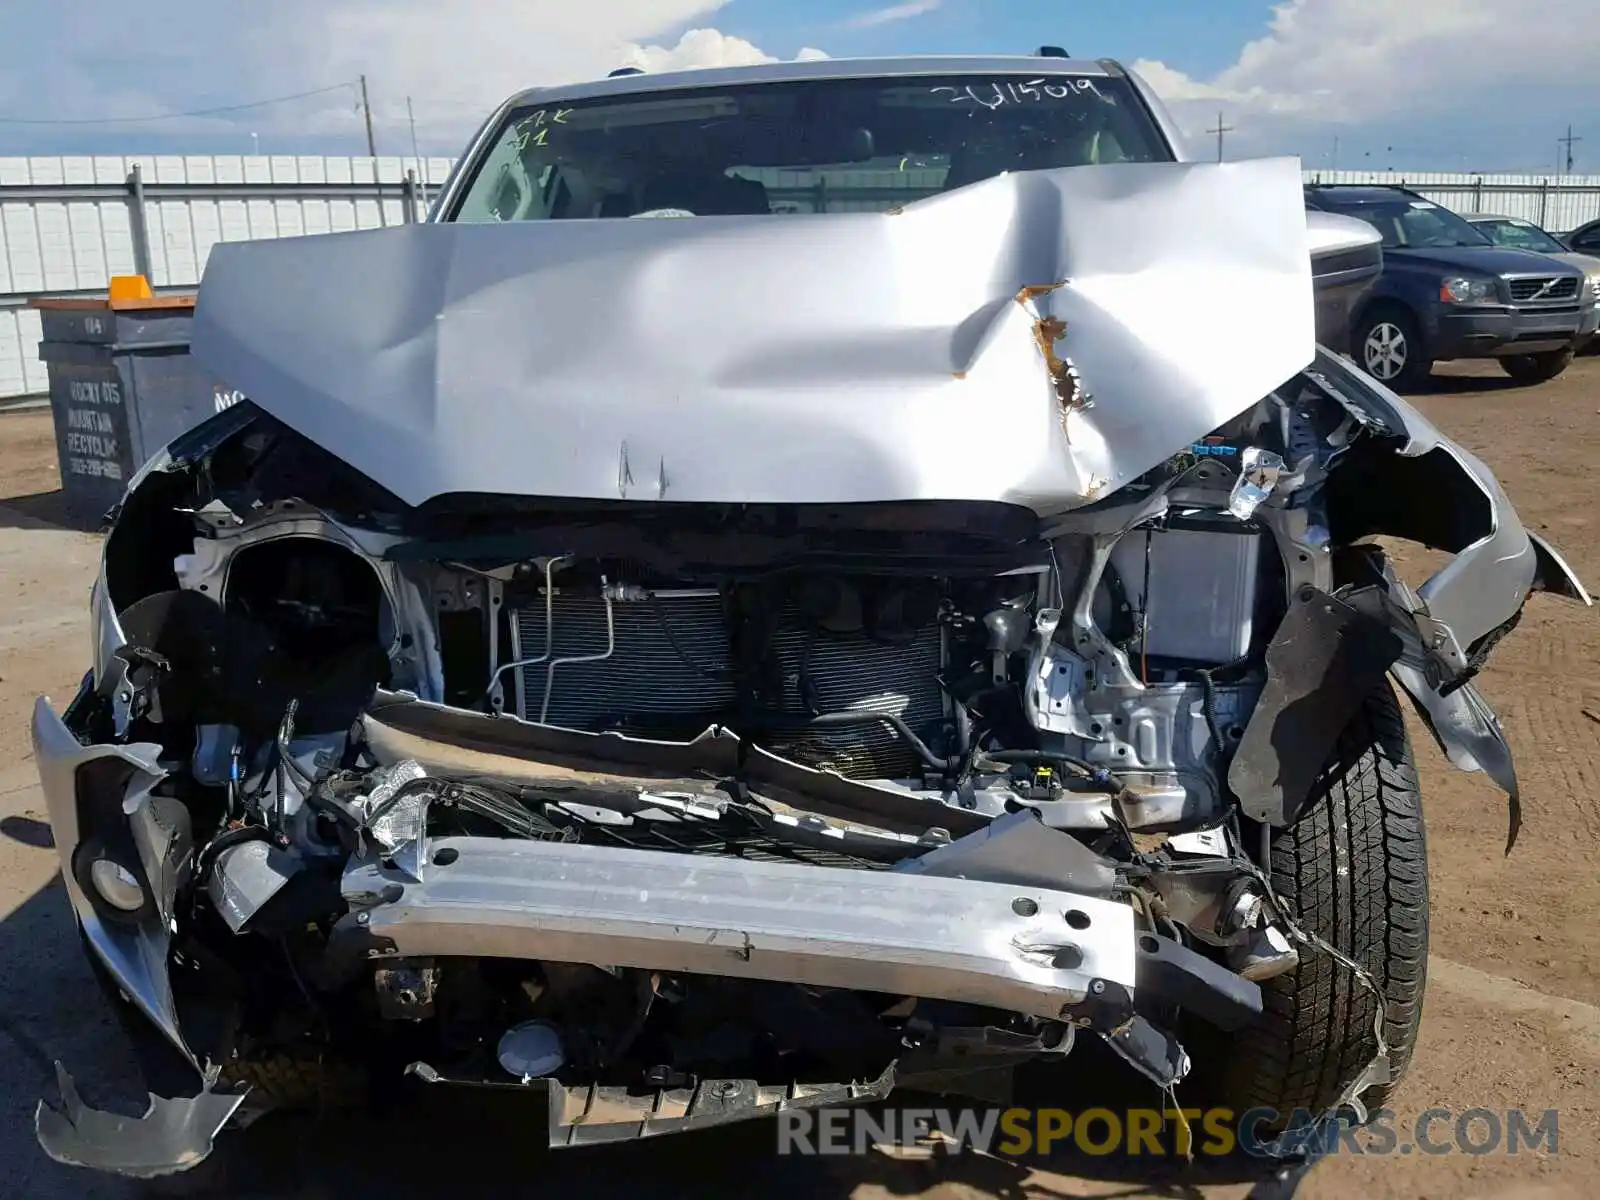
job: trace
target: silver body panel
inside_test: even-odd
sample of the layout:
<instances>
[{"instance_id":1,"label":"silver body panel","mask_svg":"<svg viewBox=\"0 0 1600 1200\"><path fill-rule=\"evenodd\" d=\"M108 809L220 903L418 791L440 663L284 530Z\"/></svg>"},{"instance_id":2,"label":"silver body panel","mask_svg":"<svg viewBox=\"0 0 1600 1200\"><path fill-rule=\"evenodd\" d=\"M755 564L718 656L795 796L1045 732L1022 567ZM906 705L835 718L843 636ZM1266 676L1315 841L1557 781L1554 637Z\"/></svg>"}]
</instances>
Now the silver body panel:
<instances>
[{"instance_id":1,"label":"silver body panel","mask_svg":"<svg viewBox=\"0 0 1600 1200\"><path fill-rule=\"evenodd\" d=\"M1593 278L1600 278L1600 258L1594 255L1571 251L1557 252L1549 252L1540 251L1550 258L1578 268ZM1521 218L1491 213L1466 213L1462 216L1468 221L1475 224L1500 222L1523 223Z\"/></svg>"},{"instance_id":2,"label":"silver body panel","mask_svg":"<svg viewBox=\"0 0 1600 1200\"><path fill-rule=\"evenodd\" d=\"M381 944L403 958L456 955L572 962L789 982L982 1004L1053 1019L1088 998L1096 979L1133 990L1135 921L1132 907L1068 892L923 874L856 870L581 845L485 838L436 838L426 844L430 861L448 849L460 855L447 866L428 865L420 882L403 870L359 861L347 871L342 888L360 924ZM404 890L400 900L373 904L392 884ZM1033 915L1021 916L1012 906L1020 899L1033 901Z\"/></svg>"},{"instance_id":3,"label":"silver body panel","mask_svg":"<svg viewBox=\"0 0 1600 1200\"><path fill-rule=\"evenodd\" d=\"M1440 642L1435 646L1455 668L1465 665L1467 647L1511 618L1521 607L1531 591L1541 588L1590 604L1588 593L1571 569L1540 540L1525 529L1491 469L1478 458L1439 431L1412 405L1345 359L1329 355L1319 361L1319 367L1331 370L1338 392L1356 402L1358 416L1377 421L1401 442L1395 453L1410 459L1436 452L1448 455L1457 471L1486 497L1488 518L1479 540L1456 554L1416 591L1430 619L1439 626Z\"/></svg>"},{"instance_id":4,"label":"silver body panel","mask_svg":"<svg viewBox=\"0 0 1600 1200\"><path fill-rule=\"evenodd\" d=\"M1314 260L1318 257L1361 248L1381 247L1381 235L1371 224L1354 217L1317 210L1307 210L1306 215L1308 230L1309 251Z\"/></svg>"},{"instance_id":5,"label":"silver body panel","mask_svg":"<svg viewBox=\"0 0 1600 1200\"><path fill-rule=\"evenodd\" d=\"M1314 341L1307 226L1294 159L1223 164L1123 164L1003 175L884 214L452 224L217 246L208 265L196 314L192 352L209 370L412 505L459 492L617 500L777 503L945 500L1004 501L1052 513L1104 496L1249 407L1312 360ZM1093 406L1053 380L1046 351L1075 365ZM1059 342L1041 343L1046 317L1066 325Z\"/></svg>"},{"instance_id":6,"label":"silver body panel","mask_svg":"<svg viewBox=\"0 0 1600 1200\"><path fill-rule=\"evenodd\" d=\"M1377 239L1363 221L1304 211L1297 161L1195 165L1149 85L1130 75L1177 160L1004 175L883 214L456 225L445 219L506 111L523 103L768 81L966 72L1118 74L1116 65L1054 59L956 57L805 63L614 79L515 96L487 121L422 227L216 247L201 292L192 350L214 375L411 506L459 492L614 501L810 504L920 500L1003 501L1047 516L1042 535L1090 540L1081 586L1040 627L1026 700L1033 725L1100 769L1120 769L1124 792L1037 803L1047 824L1100 830L1112 821L1191 829L1187 854L1220 857L1233 848L1214 821L1224 795L1207 753L1212 724L1246 724L1260 685L1147 684L1095 622L1095 587L1125 533L1184 504L1181 493L1089 507L1243 413L1303 369L1322 377L1393 462L1432 454L1487 501L1470 543L1416 593L1388 578L1406 651L1393 669L1458 767L1485 771L1515 797L1516 780L1500 726L1470 684L1441 696L1439 676L1473 671L1472 646L1513 619L1534 589L1590 600L1558 553L1524 528L1490 471L1384 386L1314 348L1312 261L1339 264ZM775 814L823 841L867 836L807 815L832 805L873 817L872 837L910 846L970 837L885 871L542 841L414 835L347 861L338 939L359 971L398 958L484 956L694 973L967 1002L1055 1020L1135 986L1136 964L1155 942L1071 854L1052 861L1038 833L1033 868L996 836L1007 817L1000 792L935 796L795 765L717 725L686 744L591 734L446 705L431 605L403 566L382 560L402 534L350 527L296 499L216 523L175 565L180 584L222 598L236 550L287 536L336 542L377 567L391 619L380 635L418 724L458 735L436 743L406 728L394 695L361 718L377 762L419 759L444 774L636 785L645 776L750 777L801 805ZM117 744L86 745L44 699L34 709L34 749L69 897L88 946L118 989L206 1083L195 1105L155 1098L143 1124L84 1109L63 1074L63 1108L39 1110L39 1137L54 1158L130 1173L194 1165L237 1103L183 1039L168 973L177 886L194 856L155 853L161 746L128 742L135 712L118 608L104 565L93 594L93 679ZM1249 646L1259 540L1207 550L1208 534L1151 573L1139 596L1181 597L1180 621L1156 628L1158 651L1227 660ZM75 855L124 818L156 906L137 921L108 922L74 876ZM1335 587L1329 533L1301 500L1268 487L1252 511L1280 552L1289 589ZM294 865L255 842L234 849L211 893L234 929L244 929ZM200 439L154 456L129 487L196 465L261 414L220 418ZM129 765L120 796L93 796L80 830L79 769L107 758ZM1180 920L1214 919L1224 894L1189 875L1168 894ZM620 775L541 764L562 748ZM1425 502L1399 471L1392 513ZM141 528L129 521L106 544L138 553ZM1128 1059L1131 1018L1103 1036ZM534 660L522 683L553 678L552 661ZM1141 999L1162 997L1147 967ZM1360 262L1334 282L1360 284Z\"/></svg>"},{"instance_id":7,"label":"silver body panel","mask_svg":"<svg viewBox=\"0 0 1600 1200\"><path fill-rule=\"evenodd\" d=\"M87 942L127 999L188 1059L193 1057L181 1034L168 971L169 931L158 915L135 925L115 925L102 919L89 902L73 871L73 856L80 843L76 785L77 771L87 764L106 758L123 759L135 769L122 808L132 817L167 773L157 762L162 747L152 744L82 746L44 697L35 703L32 727L32 744L54 839L61 861L63 883Z\"/></svg>"}]
</instances>

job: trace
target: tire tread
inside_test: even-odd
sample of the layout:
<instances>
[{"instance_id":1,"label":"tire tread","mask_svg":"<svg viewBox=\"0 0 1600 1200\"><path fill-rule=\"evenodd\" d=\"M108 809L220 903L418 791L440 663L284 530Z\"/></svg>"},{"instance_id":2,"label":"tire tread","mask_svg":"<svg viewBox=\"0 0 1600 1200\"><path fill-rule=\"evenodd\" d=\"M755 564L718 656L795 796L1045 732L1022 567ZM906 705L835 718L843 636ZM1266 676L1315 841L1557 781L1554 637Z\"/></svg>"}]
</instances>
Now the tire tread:
<instances>
[{"instance_id":1,"label":"tire tread","mask_svg":"<svg viewBox=\"0 0 1600 1200\"><path fill-rule=\"evenodd\" d=\"M1367 1090L1361 1099L1371 1109L1386 1103L1409 1064L1421 1015L1427 965L1428 905L1426 842L1416 770L1400 707L1388 686L1368 700L1341 737L1334 759L1319 781L1319 794L1300 821L1273 838L1271 870L1273 888L1301 923L1367 969L1383 993L1391 1083ZM1299 1108L1317 1114L1331 1106L1376 1053L1376 997L1345 967L1321 952L1302 950L1299 968L1262 984L1264 1016L1236 1038L1227 1091L1239 1111L1265 1106L1287 1116Z\"/></svg>"}]
</instances>

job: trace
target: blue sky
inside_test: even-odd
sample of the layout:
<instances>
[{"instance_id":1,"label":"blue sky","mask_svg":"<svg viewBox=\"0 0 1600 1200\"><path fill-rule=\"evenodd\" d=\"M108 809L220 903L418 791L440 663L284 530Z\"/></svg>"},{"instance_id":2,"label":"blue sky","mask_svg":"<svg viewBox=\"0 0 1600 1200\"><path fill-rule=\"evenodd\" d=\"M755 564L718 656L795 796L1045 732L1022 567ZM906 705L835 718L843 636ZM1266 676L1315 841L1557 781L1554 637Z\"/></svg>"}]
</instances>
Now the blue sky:
<instances>
[{"instance_id":1,"label":"blue sky","mask_svg":"<svg viewBox=\"0 0 1600 1200\"><path fill-rule=\"evenodd\" d=\"M658 69L824 54L832 57L921 52L1028 52L1047 42L1086 57L1117 57L1150 78L1194 137L1225 113L1229 155L1291 153L1313 167L1551 171L1559 158L1558 137L1573 123L1578 168L1600 172L1600 27L1592 0L1116 0L1081 5L1019 0L363 0L280 0L260 6L204 0L145 0L131 8L98 0L3 0L0 4L0 155L55 153L361 153L365 140L350 80L369 76L381 153L410 153L409 96L423 153L451 154L495 101L519 87L597 76L627 61ZM296 101L197 118L137 120L311 91Z\"/></svg>"},{"instance_id":2,"label":"blue sky","mask_svg":"<svg viewBox=\"0 0 1600 1200\"><path fill-rule=\"evenodd\" d=\"M1047 0L946 0L938 5L889 3L881 7L844 0L816 0L808 5L774 0L738 0L727 7L717 26L780 54L807 45L821 46L836 56L911 53L1028 53L1045 44L1064 46L1069 52L1087 57L1161 59L1182 64L1185 70L1209 75L1230 64L1246 41L1265 27L1272 5L1254 0L1222 0L1217 4L1186 0L1115 0L1098 4L1069 4ZM867 23L876 17L889 18L901 10L909 15Z\"/></svg>"}]
</instances>

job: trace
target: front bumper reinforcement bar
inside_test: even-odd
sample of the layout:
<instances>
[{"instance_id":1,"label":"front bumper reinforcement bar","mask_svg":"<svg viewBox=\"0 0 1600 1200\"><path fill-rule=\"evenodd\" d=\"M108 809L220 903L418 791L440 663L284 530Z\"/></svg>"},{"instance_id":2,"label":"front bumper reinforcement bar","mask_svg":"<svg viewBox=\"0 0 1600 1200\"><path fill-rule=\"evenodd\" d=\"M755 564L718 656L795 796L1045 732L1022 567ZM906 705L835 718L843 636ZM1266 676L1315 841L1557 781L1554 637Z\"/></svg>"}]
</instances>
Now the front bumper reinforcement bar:
<instances>
[{"instance_id":1,"label":"front bumper reinforcement bar","mask_svg":"<svg viewBox=\"0 0 1600 1200\"><path fill-rule=\"evenodd\" d=\"M408 870L370 858L351 862L342 885L351 909L334 936L355 962L378 957L469 956L598 963L609 966L715 975L943 999L1059 1019L1082 1007L1132 1002L1136 965L1134 911L1126 905L1060 890L911 873L866 871L574 844L457 837L429 839Z\"/></svg>"}]
</instances>

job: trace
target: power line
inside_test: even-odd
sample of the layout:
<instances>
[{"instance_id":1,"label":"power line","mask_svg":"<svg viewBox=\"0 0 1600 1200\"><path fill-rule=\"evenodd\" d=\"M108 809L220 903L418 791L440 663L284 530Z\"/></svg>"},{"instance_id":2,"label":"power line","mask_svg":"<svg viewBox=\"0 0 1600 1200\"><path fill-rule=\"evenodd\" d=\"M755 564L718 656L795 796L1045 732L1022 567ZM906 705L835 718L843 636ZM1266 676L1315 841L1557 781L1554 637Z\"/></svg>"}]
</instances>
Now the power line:
<instances>
[{"instance_id":1,"label":"power line","mask_svg":"<svg viewBox=\"0 0 1600 1200\"><path fill-rule=\"evenodd\" d=\"M1216 128L1205 130L1209 134L1215 134L1217 141L1217 160L1220 164L1224 159L1224 137L1226 133L1234 131L1234 127L1223 125L1224 114L1219 110Z\"/></svg>"},{"instance_id":2,"label":"power line","mask_svg":"<svg viewBox=\"0 0 1600 1200\"><path fill-rule=\"evenodd\" d=\"M1565 145L1565 171L1571 173L1574 166L1573 145L1584 140L1581 136L1574 136L1570 123L1567 127L1566 137L1557 139L1559 145Z\"/></svg>"},{"instance_id":3,"label":"power line","mask_svg":"<svg viewBox=\"0 0 1600 1200\"><path fill-rule=\"evenodd\" d=\"M0 125L63 126L130 124L211 116L249 110L332 93L357 86L355 80L297 93L248 102L197 110L161 114L142 117L68 118L49 119L0 117Z\"/></svg>"}]
</instances>

